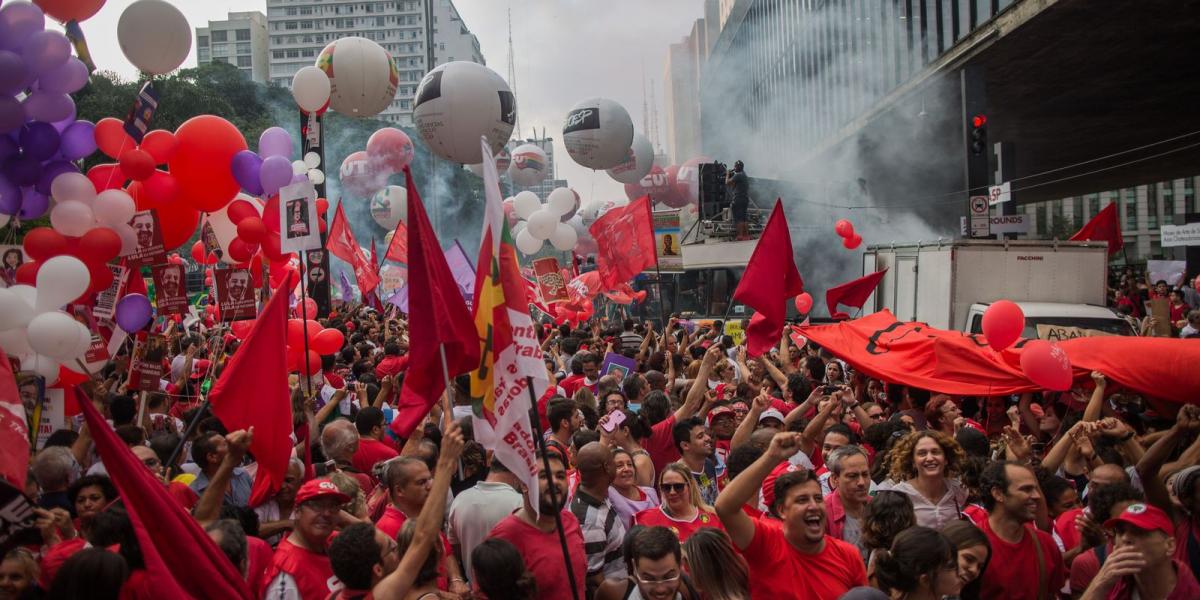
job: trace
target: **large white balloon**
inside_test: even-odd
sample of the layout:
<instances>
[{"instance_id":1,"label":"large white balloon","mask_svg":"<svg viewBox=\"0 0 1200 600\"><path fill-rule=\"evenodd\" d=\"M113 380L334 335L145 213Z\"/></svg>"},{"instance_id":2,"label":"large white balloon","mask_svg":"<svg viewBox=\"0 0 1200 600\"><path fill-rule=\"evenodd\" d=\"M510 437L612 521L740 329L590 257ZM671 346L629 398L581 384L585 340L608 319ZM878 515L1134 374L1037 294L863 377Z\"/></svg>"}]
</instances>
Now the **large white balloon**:
<instances>
[{"instance_id":1,"label":"large white balloon","mask_svg":"<svg viewBox=\"0 0 1200 600\"><path fill-rule=\"evenodd\" d=\"M186 60L191 48L191 30L186 18L178 8L163 0L137 0L128 6L119 19L117 26L118 42L126 58L141 71L153 75L161 75L175 70Z\"/></svg>"},{"instance_id":2,"label":"large white balloon","mask_svg":"<svg viewBox=\"0 0 1200 600\"><path fill-rule=\"evenodd\" d=\"M34 306L30 304L17 292L12 289L0 288L0 331L20 328L26 325L36 314ZM20 354L6 345L4 345L5 350L14 355Z\"/></svg>"},{"instance_id":3,"label":"large white balloon","mask_svg":"<svg viewBox=\"0 0 1200 600\"><path fill-rule=\"evenodd\" d=\"M545 179L548 174L548 158L545 152L535 144L525 144L513 149L511 162L508 168L508 173L512 182L517 186L528 187L536 185Z\"/></svg>"},{"instance_id":4,"label":"large white balloon","mask_svg":"<svg viewBox=\"0 0 1200 600\"><path fill-rule=\"evenodd\" d=\"M40 312L56 310L80 297L90 287L90 277L88 267L80 260L72 256L60 255L48 259L40 266L36 278L37 299L36 310Z\"/></svg>"},{"instance_id":5,"label":"large white balloon","mask_svg":"<svg viewBox=\"0 0 1200 600\"><path fill-rule=\"evenodd\" d=\"M31 348L38 353L61 361L76 358L75 352L78 346L79 334L77 323L74 318L61 311L52 311L37 315L29 323L27 327L28 340Z\"/></svg>"},{"instance_id":6,"label":"large white balloon","mask_svg":"<svg viewBox=\"0 0 1200 600\"><path fill-rule=\"evenodd\" d=\"M654 154L650 141L642 133L636 133L631 146L624 161L607 170L608 175L618 182L628 184L634 184L639 182L641 178L648 174L653 166Z\"/></svg>"},{"instance_id":7,"label":"large white balloon","mask_svg":"<svg viewBox=\"0 0 1200 600\"><path fill-rule=\"evenodd\" d=\"M541 201L534 192L526 190L518 193L513 199L513 211L522 219L528 219L542 207Z\"/></svg>"},{"instance_id":8,"label":"large white balloon","mask_svg":"<svg viewBox=\"0 0 1200 600\"><path fill-rule=\"evenodd\" d=\"M315 112L324 106L329 101L331 92L331 83L329 77L319 68L315 66L305 66L297 71L293 77L291 90L294 100L301 109L306 112Z\"/></svg>"},{"instance_id":9,"label":"large white balloon","mask_svg":"<svg viewBox=\"0 0 1200 600\"><path fill-rule=\"evenodd\" d=\"M399 222L406 221L407 203L407 190L402 186L390 185L372 195L370 203L370 212L372 217L381 228L388 230L394 230Z\"/></svg>"},{"instance_id":10,"label":"large white balloon","mask_svg":"<svg viewBox=\"0 0 1200 600\"><path fill-rule=\"evenodd\" d=\"M110 226L121 224L126 224L132 219L136 209L135 203L128 193L120 189L109 189L101 192L96 196L92 206L97 221Z\"/></svg>"},{"instance_id":11,"label":"large white balloon","mask_svg":"<svg viewBox=\"0 0 1200 600\"><path fill-rule=\"evenodd\" d=\"M511 136L516 120L516 101L508 84L495 72L483 65L467 61L454 61L439 66L425 75L417 89L414 102L413 117L419 133L434 154L447 160L463 164L476 164L482 162L480 140L481 136L487 139L493 155L499 153Z\"/></svg>"},{"instance_id":12,"label":"large white balloon","mask_svg":"<svg viewBox=\"0 0 1200 600\"><path fill-rule=\"evenodd\" d=\"M528 225L526 231L535 238L542 240L546 240L550 238L559 223L559 215L555 213L547 208L542 208L534 213L528 220Z\"/></svg>"},{"instance_id":13,"label":"large white balloon","mask_svg":"<svg viewBox=\"0 0 1200 600\"><path fill-rule=\"evenodd\" d=\"M315 65L324 72L330 81L330 108L342 114L354 117L368 117L376 115L386 109L395 97L399 78L398 70L390 54L376 42L361 37L351 36L338 39L326 46L317 58Z\"/></svg>"},{"instance_id":14,"label":"large white balloon","mask_svg":"<svg viewBox=\"0 0 1200 600\"><path fill-rule=\"evenodd\" d=\"M574 248L578 240L578 235L575 229L568 223L559 222L549 240L554 247L561 251L569 251Z\"/></svg>"},{"instance_id":15,"label":"large white balloon","mask_svg":"<svg viewBox=\"0 0 1200 600\"><path fill-rule=\"evenodd\" d=\"M597 200L590 200L582 205L578 213L581 224L586 227L591 225L599 215L602 204L602 202Z\"/></svg>"},{"instance_id":16,"label":"large white balloon","mask_svg":"<svg viewBox=\"0 0 1200 600\"><path fill-rule=\"evenodd\" d=\"M73 200L78 201L91 205L97 196L94 185L86 175L76 172L66 172L55 177L51 184L51 196L57 202L61 202Z\"/></svg>"},{"instance_id":17,"label":"large white balloon","mask_svg":"<svg viewBox=\"0 0 1200 600\"><path fill-rule=\"evenodd\" d=\"M529 231L525 229L516 234L515 241L517 247L524 255L531 255L540 251L544 243L544 240L538 239L531 235Z\"/></svg>"},{"instance_id":18,"label":"large white balloon","mask_svg":"<svg viewBox=\"0 0 1200 600\"><path fill-rule=\"evenodd\" d=\"M633 142L634 133L632 121L626 109L615 101L604 98L592 98L580 102L569 111L563 125L563 140L568 154L580 165L594 169L608 169L623 162Z\"/></svg>"},{"instance_id":19,"label":"large white balloon","mask_svg":"<svg viewBox=\"0 0 1200 600\"><path fill-rule=\"evenodd\" d=\"M29 347L27 335L23 327L0 332L0 345L4 350L6 354L13 356L21 356L32 353L32 348Z\"/></svg>"},{"instance_id":20,"label":"large white balloon","mask_svg":"<svg viewBox=\"0 0 1200 600\"><path fill-rule=\"evenodd\" d=\"M95 225L94 213L90 207L82 202L75 200L69 200L64 202L59 202L51 209L50 218L52 227L64 236L75 237L82 236Z\"/></svg>"},{"instance_id":21,"label":"large white balloon","mask_svg":"<svg viewBox=\"0 0 1200 600\"><path fill-rule=\"evenodd\" d=\"M560 217L566 215L576 209L576 198L574 192L570 189L565 187L561 187L553 190L547 197L547 204L549 208L555 215Z\"/></svg>"},{"instance_id":22,"label":"large white balloon","mask_svg":"<svg viewBox=\"0 0 1200 600\"><path fill-rule=\"evenodd\" d=\"M31 371L45 378L45 385L48 386L54 385L58 380L60 375L59 371L60 365L59 361L47 356L31 353L21 358L22 369Z\"/></svg>"}]
</instances>

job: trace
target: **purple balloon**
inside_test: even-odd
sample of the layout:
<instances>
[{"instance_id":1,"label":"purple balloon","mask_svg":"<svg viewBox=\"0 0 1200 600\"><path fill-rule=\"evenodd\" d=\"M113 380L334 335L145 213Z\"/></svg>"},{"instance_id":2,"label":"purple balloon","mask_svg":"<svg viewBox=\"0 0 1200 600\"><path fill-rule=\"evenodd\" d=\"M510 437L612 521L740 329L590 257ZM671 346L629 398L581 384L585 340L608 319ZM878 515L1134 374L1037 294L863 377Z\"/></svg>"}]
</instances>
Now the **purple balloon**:
<instances>
[{"instance_id":1,"label":"purple balloon","mask_svg":"<svg viewBox=\"0 0 1200 600\"><path fill-rule=\"evenodd\" d=\"M0 47L18 52L31 35L39 31L43 31L45 26L45 19L42 10L34 4L25 2L13 2L0 7Z\"/></svg>"},{"instance_id":2,"label":"purple balloon","mask_svg":"<svg viewBox=\"0 0 1200 600\"><path fill-rule=\"evenodd\" d=\"M274 156L282 157L290 161L292 154L292 146L290 134L281 127L275 126L264 130L260 137L258 154L265 159Z\"/></svg>"},{"instance_id":3,"label":"purple balloon","mask_svg":"<svg viewBox=\"0 0 1200 600\"><path fill-rule=\"evenodd\" d=\"M24 110L21 103L11 96L7 95L0 95L0 133L6 133L18 129L26 120Z\"/></svg>"},{"instance_id":4,"label":"purple balloon","mask_svg":"<svg viewBox=\"0 0 1200 600\"><path fill-rule=\"evenodd\" d=\"M23 60L17 53L5 50L0 50L0 94L13 95L27 88L31 81L32 77Z\"/></svg>"},{"instance_id":5,"label":"purple balloon","mask_svg":"<svg viewBox=\"0 0 1200 600\"><path fill-rule=\"evenodd\" d=\"M19 140L23 150L27 154L40 161L47 160L58 151L60 144L60 135L52 124L34 121L23 126L20 132Z\"/></svg>"},{"instance_id":6,"label":"purple balloon","mask_svg":"<svg viewBox=\"0 0 1200 600\"><path fill-rule=\"evenodd\" d=\"M36 191L44 195L50 195L53 180L62 174L71 172L78 173L79 171L74 164L66 160L56 160L45 164L42 169L42 173L37 183L34 187Z\"/></svg>"},{"instance_id":7,"label":"purple balloon","mask_svg":"<svg viewBox=\"0 0 1200 600\"><path fill-rule=\"evenodd\" d=\"M74 102L68 94L55 94L38 90L26 98L23 104L25 115L29 120L43 121L51 123L75 117L75 110Z\"/></svg>"},{"instance_id":8,"label":"purple balloon","mask_svg":"<svg viewBox=\"0 0 1200 600\"><path fill-rule=\"evenodd\" d=\"M5 161L3 169L5 174L11 182L19 186L27 186L34 185L37 181L41 174L42 168L41 161L26 154L22 153L11 157Z\"/></svg>"},{"instance_id":9,"label":"purple balloon","mask_svg":"<svg viewBox=\"0 0 1200 600\"><path fill-rule=\"evenodd\" d=\"M116 303L115 320L119 327L127 333L134 333L143 329L150 323L153 317L153 311L150 301L144 294L128 294Z\"/></svg>"},{"instance_id":10,"label":"purple balloon","mask_svg":"<svg viewBox=\"0 0 1200 600\"><path fill-rule=\"evenodd\" d=\"M280 188L287 185L291 182L293 172L290 160L282 156L272 156L264 159L260 172L260 180L264 192L269 195L277 193Z\"/></svg>"},{"instance_id":11,"label":"purple balloon","mask_svg":"<svg viewBox=\"0 0 1200 600\"><path fill-rule=\"evenodd\" d=\"M6 177L0 174L0 213L8 215L15 215L19 211L21 204L21 190Z\"/></svg>"},{"instance_id":12,"label":"purple balloon","mask_svg":"<svg viewBox=\"0 0 1200 600\"><path fill-rule=\"evenodd\" d=\"M54 69L41 73L38 79L39 89L46 92L55 93L74 93L86 85L89 79L89 75L86 65L78 59L72 56L62 65Z\"/></svg>"},{"instance_id":13,"label":"purple balloon","mask_svg":"<svg viewBox=\"0 0 1200 600\"><path fill-rule=\"evenodd\" d=\"M20 149L19 144L11 136L4 134L0 134L0 162L18 153Z\"/></svg>"},{"instance_id":14,"label":"purple balloon","mask_svg":"<svg viewBox=\"0 0 1200 600\"><path fill-rule=\"evenodd\" d=\"M241 150L233 157L231 167L232 173L237 181L246 192L254 196L261 196L264 190L260 178L260 173L263 161L256 152L248 150Z\"/></svg>"},{"instance_id":15,"label":"purple balloon","mask_svg":"<svg viewBox=\"0 0 1200 600\"><path fill-rule=\"evenodd\" d=\"M49 208L49 199L48 195L41 194L35 188L24 188L22 203L18 216L24 220L39 218L45 214Z\"/></svg>"},{"instance_id":16,"label":"purple balloon","mask_svg":"<svg viewBox=\"0 0 1200 600\"><path fill-rule=\"evenodd\" d=\"M71 43L61 32L50 30L45 30L32 33L22 46L22 57L25 61L28 69L35 73L42 74L62 66L71 55Z\"/></svg>"},{"instance_id":17,"label":"purple balloon","mask_svg":"<svg viewBox=\"0 0 1200 600\"><path fill-rule=\"evenodd\" d=\"M97 147L94 136L95 125L89 121L79 120L68 126L61 135L61 145L59 151L63 158L70 160L77 160L87 157L96 151Z\"/></svg>"}]
</instances>

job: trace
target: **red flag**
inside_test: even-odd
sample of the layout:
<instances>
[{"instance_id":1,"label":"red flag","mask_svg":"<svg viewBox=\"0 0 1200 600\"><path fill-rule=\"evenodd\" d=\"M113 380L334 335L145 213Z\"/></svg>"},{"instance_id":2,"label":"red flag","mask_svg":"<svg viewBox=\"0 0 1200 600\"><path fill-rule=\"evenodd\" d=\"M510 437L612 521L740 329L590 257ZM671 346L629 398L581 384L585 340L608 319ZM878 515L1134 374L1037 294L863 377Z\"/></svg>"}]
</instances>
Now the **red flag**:
<instances>
[{"instance_id":1,"label":"red flag","mask_svg":"<svg viewBox=\"0 0 1200 600\"><path fill-rule=\"evenodd\" d=\"M597 268L606 289L611 289L629 281L644 270L656 266L657 260L649 196L643 196L624 207L611 209L593 223L589 229L597 244Z\"/></svg>"},{"instance_id":2,"label":"red flag","mask_svg":"<svg viewBox=\"0 0 1200 600\"><path fill-rule=\"evenodd\" d=\"M250 450L259 464L249 505L256 506L278 491L286 474L292 445L291 439L292 429L291 406L286 363L286 332L289 282L285 282L274 292L250 331L213 386L208 398L213 412L229 430L256 428Z\"/></svg>"},{"instance_id":3,"label":"red flag","mask_svg":"<svg viewBox=\"0 0 1200 600\"><path fill-rule=\"evenodd\" d=\"M789 228L782 207L781 200L777 199L776 204L735 291L732 299L755 309L757 318L752 318L746 332L747 354L753 358L767 351L778 342L786 318L787 300L803 292L803 282L795 266Z\"/></svg>"},{"instance_id":4,"label":"red flag","mask_svg":"<svg viewBox=\"0 0 1200 600\"><path fill-rule=\"evenodd\" d=\"M168 493L163 483L156 479L105 421L89 400L80 403L84 418L94 440L95 448L120 494L129 516L140 546L148 581L148 589L153 589L159 598L253 598L251 591L239 572L191 516Z\"/></svg>"},{"instance_id":5,"label":"red flag","mask_svg":"<svg viewBox=\"0 0 1200 600\"><path fill-rule=\"evenodd\" d=\"M1102 209L1075 234L1071 237L1069 241L1108 241L1108 255L1111 256L1123 248L1123 238L1116 203L1112 202Z\"/></svg>"},{"instance_id":6,"label":"red flag","mask_svg":"<svg viewBox=\"0 0 1200 600\"><path fill-rule=\"evenodd\" d=\"M850 318L847 313L837 311L838 304L861 309L888 269L886 268L879 271L828 289L826 293L827 307L832 318L836 320L844 320Z\"/></svg>"},{"instance_id":7,"label":"red flag","mask_svg":"<svg viewBox=\"0 0 1200 600\"><path fill-rule=\"evenodd\" d=\"M24 489L27 473L30 450L28 431L24 406L19 394L11 364L4 352L0 347L0 477L7 479L15 489Z\"/></svg>"},{"instance_id":8,"label":"red flag","mask_svg":"<svg viewBox=\"0 0 1200 600\"><path fill-rule=\"evenodd\" d=\"M342 204L338 203L333 220L328 229L327 249L334 255L351 264L361 292L373 290L380 282L377 271L373 266L370 258L366 256L358 244L344 214Z\"/></svg>"},{"instance_id":9,"label":"red flag","mask_svg":"<svg viewBox=\"0 0 1200 600\"><path fill-rule=\"evenodd\" d=\"M445 379L473 370L478 366L481 352L480 343L471 314L446 262L444 254L425 212L410 171L406 166L407 212L409 225L408 276L410 338L409 365L391 428L399 437L407 438L426 415L445 390ZM449 373L444 372L441 357L443 347Z\"/></svg>"},{"instance_id":10,"label":"red flag","mask_svg":"<svg viewBox=\"0 0 1200 600\"><path fill-rule=\"evenodd\" d=\"M392 239L386 252L385 259L407 264L408 230L403 220L398 222L393 234Z\"/></svg>"}]
</instances>

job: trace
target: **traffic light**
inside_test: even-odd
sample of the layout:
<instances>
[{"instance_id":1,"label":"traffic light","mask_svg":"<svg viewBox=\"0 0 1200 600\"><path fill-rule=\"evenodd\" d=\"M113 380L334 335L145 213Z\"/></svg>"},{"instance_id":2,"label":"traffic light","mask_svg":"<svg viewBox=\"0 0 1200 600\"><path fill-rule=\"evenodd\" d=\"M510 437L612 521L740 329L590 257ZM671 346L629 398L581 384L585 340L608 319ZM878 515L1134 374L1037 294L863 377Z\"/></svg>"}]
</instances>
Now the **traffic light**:
<instances>
[{"instance_id":1,"label":"traffic light","mask_svg":"<svg viewBox=\"0 0 1200 600\"><path fill-rule=\"evenodd\" d=\"M970 124L971 128L970 139L970 151L972 155L983 155L987 149L987 117L983 113L972 116Z\"/></svg>"}]
</instances>

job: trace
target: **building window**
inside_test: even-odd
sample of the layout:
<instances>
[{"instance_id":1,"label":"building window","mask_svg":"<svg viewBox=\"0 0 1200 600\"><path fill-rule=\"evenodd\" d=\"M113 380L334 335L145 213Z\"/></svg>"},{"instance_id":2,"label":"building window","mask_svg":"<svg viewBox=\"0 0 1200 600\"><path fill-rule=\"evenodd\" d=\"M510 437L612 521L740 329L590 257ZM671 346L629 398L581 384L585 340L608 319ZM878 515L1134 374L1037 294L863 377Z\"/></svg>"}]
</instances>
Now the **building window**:
<instances>
[{"instance_id":1,"label":"building window","mask_svg":"<svg viewBox=\"0 0 1200 600\"><path fill-rule=\"evenodd\" d=\"M294 30L298 29L298 23L295 21L289 21L285 23L285 29L288 30Z\"/></svg>"},{"instance_id":2,"label":"building window","mask_svg":"<svg viewBox=\"0 0 1200 600\"><path fill-rule=\"evenodd\" d=\"M227 36L227 31L221 30L211 31L211 37L214 42L224 42L228 41Z\"/></svg>"},{"instance_id":3,"label":"building window","mask_svg":"<svg viewBox=\"0 0 1200 600\"><path fill-rule=\"evenodd\" d=\"M297 50L287 50L286 53L286 57L289 58L299 58L299 51Z\"/></svg>"},{"instance_id":4,"label":"building window","mask_svg":"<svg viewBox=\"0 0 1200 600\"><path fill-rule=\"evenodd\" d=\"M240 29L235 32L237 42L238 41L248 41L251 39L250 30L248 29Z\"/></svg>"},{"instance_id":5,"label":"building window","mask_svg":"<svg viewBox=\"0 0 1200 600\"><path fill-rule=\"evenodd\" d=\"M202 47L198 49L197 59L199 63L206 63L210 61L211 57L210 50L207 48Z\"/></svg>"},{"instance_id":6,"label":"building window","mask_svg":"<svg viewBox=\"0 0 1200 600\"><path fill-rule=\"evenodd\" d=\"M272 58L275 59L282 59L286 56L285 55L284 51L279 50L273 51L272 52Z\"/></svg>"},{"instance_id":7,"label":"building window","mask_svg":"<svg viewBox=\"0 0 1200 600\"><path fill-rule=\"evenodd\" d=\"M205 47L209 45L209 35L197 36L197 47Z\"/></svg>"},{"instance_id":8,"label":"building window","mask_svg":"<svg viewBox=\"0 0 1200 600\"><path fill-rule=\"evenodd\" d=\"M237 54L251 54L251 44L247 42L248 43L237 43Z\"/></svg>"},{"instance_id":9,"label":"building window","mask_svg":"<svg viewBox=\"0 0 1200 600\"><path fill-rule=\"evenodd\" d=\"M252 67L252 61L250 56L238 56L236 59L238 67Z\"/></svg>"},{"instance_id":10,"label":"building window","mask_svg":"<svg viewBox=\"0 0 1200 600\"><path fill-rule=\"evenodd\" d=\"M218 44L212 44L212 54L215 56L225 56L229 54L229 49L228 44L222 43Z\"/></svg>"},{"instance_id":11,"label":"building window","mask_svg":"<svg viewBox=\"0 0 1200 600\"><path fill-rule=\"evenodd\" d=\"M1149 186L1147 197L1147 227L1153 229L1158 227L1158 194L1159 186Z\"/></svg>"},{"instance_id":12,"label":"building window","mask_svg":"<svg viewBox=\"0 0 1200 600\"><path fill-rule=\"evenodd\" d=\"M1127 197L1125 201L1125 220L1124 229L1131 230L1137 230L1137 206L1136 197Z\"/></svg>"}]
</instances>

